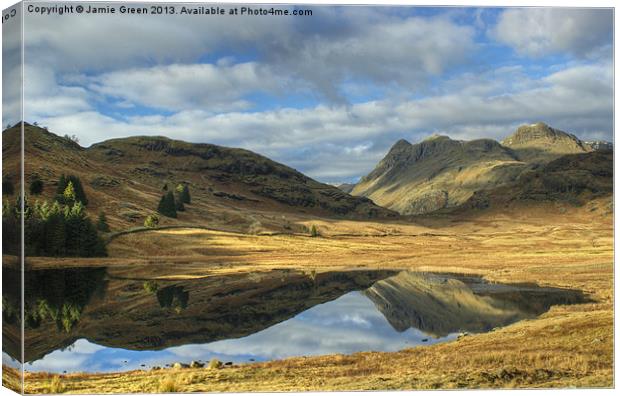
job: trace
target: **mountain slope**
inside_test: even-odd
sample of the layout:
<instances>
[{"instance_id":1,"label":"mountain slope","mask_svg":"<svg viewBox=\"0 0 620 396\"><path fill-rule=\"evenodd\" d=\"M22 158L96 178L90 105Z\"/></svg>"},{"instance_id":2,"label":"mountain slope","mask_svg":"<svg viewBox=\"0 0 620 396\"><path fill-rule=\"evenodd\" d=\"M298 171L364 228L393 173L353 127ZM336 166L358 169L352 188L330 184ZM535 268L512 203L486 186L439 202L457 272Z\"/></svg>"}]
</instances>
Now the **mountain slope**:
<instances>
[{"instance_id":1,"label":"mountain slope","mask_svg":"<svg viewBox=\"0 0 620 396\"><path fill-rule=\"evenodd\" d=\"M113 231L141 225L147 215L154 212L165 187L172 189L179 183L186 183L190 187L192 202L176 219L162 218L161 225L192 224L245 232L278 231L304 231L291 226L286 218L297 215L361 219L379 217L395 217L396 213L377 206L365 197L354 197L332 186L318 182L291 168L249 151L206 144L194 144L161 137L133 137L110 140L85 148L72 141L31 125L25 125L26 184L36 175L44 181L43 198L54 198L58 178L62 174L74 174L80 177L89 200L88 211L94 216L101 210L105 212ZM19 158L19 126L3 131L4 164L9 164L2 173L17 182Z\"/></svg>"},{"instance_id":2,"label":"mountain slope","mask_svg":"<svg viewBox=\"0 0 620 396\"><path fill-rule=\"evenodd\" d=\"M471 141L456 141L444 136L435 136L413 145L404 140L398 141L372 172L363 178L352 191L353 195L370 197L377 204L406 215L422 214L461 205L477 192L515 183L520 175L568 154L583 154L595 151L609 150L612 146L606 142L597 142L587 143L570 134L550 127L543 123L520 126L515 132L500 143L490 139L483 139Z\"/></svg>"},{"instance_id":3,"label":"mountain slope","mask_svg":"<svg viewBox=\"0 0 620 396\"><path fill-rule=\"evenodd\" d=\"M536 169L523 173L515 182L492 189L477 192L456 211L468 211L490 207L505 207L511 203L526 202L566 202L577 205L581 205L595 198L613 195L613 153L609 151L570 154L560 157Z\"/></svg>"},{"instance_id":4,"label":"mountain slope","mask_svg":"<svg viewBox=\"0 0 620 396\"><path fill-rule=\"evenodd\" d=\"M483 139L466 142L453 140L445 136L436 136L413 145L404 140L398 141L372 172L361 180L352 191L352 195L367 196L379 205L395 210L403 214L418 214L432 211L464 202L474 191L515 178L525 166L512 151L489 139Z\"/></svg>"}]
</instances>

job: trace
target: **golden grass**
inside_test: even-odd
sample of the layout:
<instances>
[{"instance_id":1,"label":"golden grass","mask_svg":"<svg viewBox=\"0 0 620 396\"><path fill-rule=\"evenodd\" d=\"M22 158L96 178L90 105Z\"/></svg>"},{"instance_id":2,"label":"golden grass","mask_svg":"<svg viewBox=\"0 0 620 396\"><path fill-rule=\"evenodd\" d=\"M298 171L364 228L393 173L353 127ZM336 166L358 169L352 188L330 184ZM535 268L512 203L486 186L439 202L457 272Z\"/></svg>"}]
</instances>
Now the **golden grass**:
<instances>
[{"instance_id":1,"label":"golden grass","mask_svg":"<svg viewBox=\"0 0 620 396\"><path fill-rule=\"evenodd\" d=\"M166 376L160 382L158 387L157 392L162 393L179 392L180 388L179 384L177 380L171 376Z\"/></svg>"},{"instance_id":2,"label":"golden grass","mask_svg":"<svg viewBox=\"0 0 620 396\"><path fill-rule=\"evenodd\" d=\"M464 222L447 220L425 225L314 221L324 237L314 238L297 235L258 236L192 229L159 231L121 236L110 247L109 271L115 272L115 263L128 263L118 256L128 253L153 255L143 262L142 276L154 278L206 276L217 273L250 272L286 267L318 272L333 269L375 268L480 274L492 282L532 282L540 285L581 289L592 299L592 303L555 307L536 319L522 321L489 333L468 336L452 342L409 349L394 353L366 352L348 356L336 355L292 359L209 370L204 368L158 371L137 371L107 374L73 374L60 377L67 393L123 393L159 391L163 374L174 379L174 387L182 392L348 390L486 388L612 387L613 383L613 225L610 216L591 215L583 208L571 209L564 215L557 215L549 208L543 208L528 218L517 213L500 213ZM49 375L26 373L26 392L31 393L48 393ZM171 246L170 250L156 253L152 246Z\"/></svg>"}]
</instances>

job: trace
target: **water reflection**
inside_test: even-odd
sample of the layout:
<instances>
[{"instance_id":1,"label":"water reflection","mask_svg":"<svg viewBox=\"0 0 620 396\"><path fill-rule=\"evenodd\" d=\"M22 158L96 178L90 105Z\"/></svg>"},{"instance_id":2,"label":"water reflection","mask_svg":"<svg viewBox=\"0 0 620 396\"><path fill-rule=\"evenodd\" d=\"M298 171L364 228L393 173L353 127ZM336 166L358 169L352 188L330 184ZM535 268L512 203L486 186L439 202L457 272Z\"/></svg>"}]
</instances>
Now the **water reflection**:
<instances>
[{"instance_id":1,"label":"water reflection","mask_svg":"<svg viewBox=\"0 0 620 396\"><path fill-rule=\"evenodd\" d=\"M113 371L161 366L177 361L208 360L214 357L224 361L240 362L278 359L287 357L365 351L396 351L410 346L431 344L454 338L460 331L481 332L546 312L552 304L578 303L585 300L581 292L528 285L500 285L483 282L480 278L392 271L360 271L313 273L283 270L260 273L228 275L186 280L134 279L110 275L102 268L27 271L25 359L27 370L62 371ZM7 343L2 347L8 356L18 357Z\"/></svg>"}]
</instances>

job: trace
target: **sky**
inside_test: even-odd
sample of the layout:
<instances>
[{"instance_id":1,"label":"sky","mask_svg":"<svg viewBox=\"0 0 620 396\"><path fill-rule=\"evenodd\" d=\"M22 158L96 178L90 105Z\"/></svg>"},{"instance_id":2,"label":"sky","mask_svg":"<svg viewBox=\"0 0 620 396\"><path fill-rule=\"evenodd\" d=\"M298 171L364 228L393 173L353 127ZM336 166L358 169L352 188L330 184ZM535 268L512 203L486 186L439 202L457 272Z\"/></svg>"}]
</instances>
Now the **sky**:
<instances>
[{"instance_id":1,"label":"sky","mask_svg":"<svg viewBox=\"0 0 620 396\"><path fill-rule=\"evenodd\" d=\"M460 8L348 6L303 6L297 8L312 11L312 16L244 16L88 14L42 15L25 12L24 118L59 134L77 135L83 147L108 139L136 135L161 135L180 140L246 148L294 168L324 183L354 182L371 171L396 141L403 138L415 144L431 134L444 134L456 139L494 138L501 141L520 125L541 121L586 140L613 140L613 13L611 9L561 8ZM19 36L11 33L12 26L5 22L3 56L3 126L19 121ZM275 7L292 11L294 6Z\"/></svg>"}]
</instances>

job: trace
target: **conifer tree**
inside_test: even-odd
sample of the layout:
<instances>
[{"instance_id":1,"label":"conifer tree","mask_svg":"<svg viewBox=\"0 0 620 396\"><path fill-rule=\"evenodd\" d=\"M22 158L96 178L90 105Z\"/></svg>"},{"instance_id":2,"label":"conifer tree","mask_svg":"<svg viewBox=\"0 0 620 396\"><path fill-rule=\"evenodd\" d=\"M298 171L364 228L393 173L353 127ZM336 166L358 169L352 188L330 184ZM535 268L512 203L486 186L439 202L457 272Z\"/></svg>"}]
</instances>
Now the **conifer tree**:
<instances>
[{"instance_id":1,"label":"conifer tree","mask_svg":"<svg viewBox=\"0 0 620 396\"><path fill-rule=\"evenodd\" d=\"M176 195L175 200L175 207L177 211L185 211L184 203L179 195Z\"/></svg>"},{"instance_id":2,"label":"conifer tree","mask_svg":"<svg viewBox=\"0 0 620 396\"><path fill-rule=\"evenodd\" d=\"M108 224L107 223L107 219L104 212L100 210L98 217L98 219L96 227L98 231L105 232L110 232L110 228Z\"/></svg>"},{"instance_id":3,"label":"conifer tree","mask_svg":"<svg viewBox=\"0 0 620 396\"><path fill-rule=\"evenodd\" d=\"M189 188L187 184L178 184L176 188L179 198L183 203L189 204L191 203L191 199L189 191Z\"/></svg>"},{"instance_id":4,"label":"conifer tree","mask_svg":"<svg viewBox=\"0 0 620 396\"><path fill-rule=\"evenodd\" d=\"M34 195L38 195L42 193L44 185L42 179L41 181L38 177L34 177L31 182L29 188L30 194Z\"/></svg>"},{"instance_id":5,"label":"conifer tree","mask_svg":"<svg viewBox=\"0 0 620 396\"><path fill-rule=\"evenodd\" d=\"M171 191L169 191L163 195L159 203L157 211L161 214L165 216L175 218L177 217L175 200L174 195Z\"/></svg>"},{"instance_id":6,"label":"conifer tree","mask_svg":"<svg viewBox=\"0 0 620 396\"><path fill-rule=\"evenodd\" d=\"M70 205L74 205L72 204L76 202L76 196L74 187L72 181L69 181L64 191L63 192L63 200L65 204Z\"/></svg>"},{"instance_id":7,"label":"conifer tree","mask_svg":"<svg viewBox=\"0 0 620 396\"><path fill-rule=\"evenodd\" d=\"M14 186L11 180L7 178L3 178L2 183L2 194L5 195L12 195L14 192Z\"/></svg>"},{"instance_id":8,"label":"conifer tree","mask_svg":"<svg viewBox=\"0 0 620 396\"><path fill-rule=\"evenodd\" d=\"M73 205L73 202L64 202L64 193L67 187L70 182L72 183L75 197L74 202L77 201L81 202L85 207L88 203L88 201L80 180L77 176L69 175L71 176L66 176L62 174L58 182L57 193L57 200L61 203L65 203L69 205Z\"/></svg>"}]
</instances>

